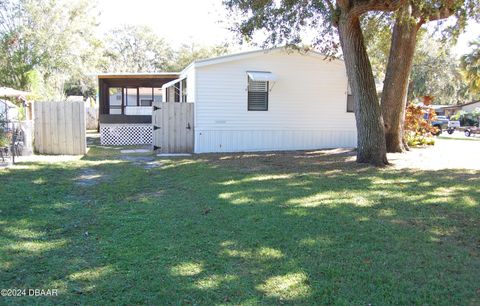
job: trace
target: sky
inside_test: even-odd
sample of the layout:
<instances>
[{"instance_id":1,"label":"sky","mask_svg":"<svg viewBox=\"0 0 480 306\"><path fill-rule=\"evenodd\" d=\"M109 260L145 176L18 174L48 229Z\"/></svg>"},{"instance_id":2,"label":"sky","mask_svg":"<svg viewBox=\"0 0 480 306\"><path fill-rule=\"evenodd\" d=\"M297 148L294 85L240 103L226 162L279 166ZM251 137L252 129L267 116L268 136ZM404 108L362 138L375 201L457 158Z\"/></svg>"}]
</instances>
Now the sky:
<instances>
[{"instance_id":1,"label":"sky","mask_svg":"<svg viewBox=\"0 0 480 306\"><path fill-rule=\"evenodd\" d=\"M104 31L123 24L146 25L150 27L160 36L166 39L172 46L177 47L184 43L194 42L199 45L213 45L228 42L235 44L237 42L233 33L227 29L228 25L226 12L222 5L222 0L123 0L98 0L98 7L101 12L101 29ZM453 49L455 54L460 55L469 52L468 42L480 36L480 24L470 23L465 33L460 36L457 44ZM244 46L233 49L252 49Z\"/></svg>"},{"instance_id":2,"label":"sky","mask_svg":"<svg viewBox=\"0 0 480 306\"><path fill-rule=\"evenodd\" d=\"M193 42L203 45L212 45L234 40L233 34L227 28L227 24L224 23L226 16L221 0L118 0L98 0L98 6L101 12L101 28L104 30L123 24L146 25L150 27L160 36L164 38L174 46L178 46L184 43Z\"/></svg>"}]
</instances>

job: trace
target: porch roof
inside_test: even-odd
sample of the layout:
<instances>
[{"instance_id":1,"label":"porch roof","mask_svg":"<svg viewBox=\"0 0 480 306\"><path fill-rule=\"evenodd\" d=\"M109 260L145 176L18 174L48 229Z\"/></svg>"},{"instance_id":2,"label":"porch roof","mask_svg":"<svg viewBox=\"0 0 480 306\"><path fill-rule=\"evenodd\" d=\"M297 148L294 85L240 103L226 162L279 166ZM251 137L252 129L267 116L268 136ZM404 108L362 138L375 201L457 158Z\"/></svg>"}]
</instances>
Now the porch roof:
<instances>
[{"instance_id":1,"label":"porch roof","mask_svg":"<svg viewBox=\"0 0 480 306\"><path fill-rule=\"evenodd\" d=\"M123 72L121 73L103 73L97 74L98 79L119 78L170 78L174 77L175 78L179 76L181 74L178 72L166 72L148 73L144 72L134 73Z\"/></svg>"}]
</instances>

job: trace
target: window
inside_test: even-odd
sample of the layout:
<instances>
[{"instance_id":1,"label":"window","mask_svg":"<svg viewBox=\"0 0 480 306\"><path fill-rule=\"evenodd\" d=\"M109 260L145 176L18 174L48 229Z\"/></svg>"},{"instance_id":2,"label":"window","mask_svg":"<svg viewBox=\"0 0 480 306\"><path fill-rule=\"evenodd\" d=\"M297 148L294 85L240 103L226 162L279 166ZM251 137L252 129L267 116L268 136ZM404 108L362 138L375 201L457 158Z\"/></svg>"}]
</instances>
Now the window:
<instances>
[{"instance_id":1,"label":"window","mask_svg":"<svg viewBox=\"0 0 480 306\"><path fill-rule=\"evenodd\" d=\"M268 91L269 85L268 81L254 81L248 78L248 111L268 111Z\"/></svg>"},{"instance_id":2,"label":"window","mask_svg":"<svg viewBox=\"0 0 480 306\"><path fill-rule=\"evenodd\" d=\"M186 78L181 81L181 102L187 102L187 83Z\"/></svg>"},{"instance_id":3,"label":"window","mask_svg":"<svg viewBox=\"0 0 480 306\"><path fill-rule=\"evenodd\" d=\"M126 106L137 106L137 88L125 88Z\"/></svg>"},{"instance_id":4,"label":"window","mask_svg":"<svg viewBox=\"0 0 480 306\"><path fill-rule=\"evenodd\" d=\"M350 86L348 83L347 90L347 112L354 112L354 97L351 90Z\"/></svg>"},{"instance_id":5,"label":"window","mask_svg":"<svg viewBox=\"0 0 480 306\"><path fill-rule=\"evenodd\" d=\"M187 99L187 82L185 77L184 79L177 81L173 84L166 88L166 102L188 102Z\"/></svg>"},{"instance_id":6,"label":"window","mask_svg":"<svg viewBox=\"0 0 480 306\"><path fill-rule=\"evenodd\" d=\"M352 94L347 94L347 112L354 112L354 98Z\"/></svg>"},{"instance_id":7,"label":"window","mask_svg":"<svg viewBox=\"0 0 480 306\"><path fill-rule=\"evenodd\" d=\"M171 85L173 86L167 87L166 92L166 102L179 102L177 99L179 96L177 89L175 85Z\"/></svg>"},{"instance_id":8,"label":"window","mask_svg":"<svg viewBox=\"0 0 480 306\"><path fill-rule=\"evenodd\" d=\"M152 106L153 100L153 88L149 88L141 87L139 89L139 106Z\"/></svg>"},{"instance_id":9,"label":"window","mask_svg":"<svg viewBox=\"0 0 480 306\"><path fill-rule=\"evenodd\" d=\"M153 88L153 96L154 102L162 102L162 89L160 88Z\"/></svg>"},{"instance_id":10,"label":"window","mask_svg":"<svg viewBox=\"0 0 480 306\"><path fill-rule=\"evenodd\" d=\"M114 87L116 88L109 88L108 93L109 91L109 114L122 114L122 88L118 88Z\"/></svg>"},{"instance_id":11,"label":"window","mask_svg":"<svg viewBox=\"0 0 480 306\"><path fill-rule=\"evenodd\" d=\"M180 82L176 82L178 83L175 83L173 87L174 89L174 101L172 102L180 102Z\"/></svg>"}]
</instances>

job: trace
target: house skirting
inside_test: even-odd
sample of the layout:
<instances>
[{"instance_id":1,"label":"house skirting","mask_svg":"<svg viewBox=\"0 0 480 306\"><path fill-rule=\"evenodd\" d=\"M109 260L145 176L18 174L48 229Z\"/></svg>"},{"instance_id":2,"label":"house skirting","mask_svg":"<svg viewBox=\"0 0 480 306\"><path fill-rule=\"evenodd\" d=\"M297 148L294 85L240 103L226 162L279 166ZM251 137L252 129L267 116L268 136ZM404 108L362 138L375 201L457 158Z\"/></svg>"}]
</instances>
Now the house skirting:
<instances>
[{"instance_id":1,"label":"house skirting","mask_svg":"<svg viewBox=\"0 0 480 306\"><path fill-rule=\"evenodd\" d=\"M100 123L100 139L101 145L151 145L153 142L153 128L151 124L112 124Z\"/></svg>"},{"instance_id":2,"label":"house skirting","mask_svg":"<svg viewBox=\"0 0 480 306\"><path fill-rule=\"evenodd\" d=\"M352 130L340 130L336 129L326 130L208 130L196 129L195 134L195 153L226 152L242 152L265 151L304 150L309 150L333 148L355 148L357 139L356 131Z\"/></svg>"}]
</instances>

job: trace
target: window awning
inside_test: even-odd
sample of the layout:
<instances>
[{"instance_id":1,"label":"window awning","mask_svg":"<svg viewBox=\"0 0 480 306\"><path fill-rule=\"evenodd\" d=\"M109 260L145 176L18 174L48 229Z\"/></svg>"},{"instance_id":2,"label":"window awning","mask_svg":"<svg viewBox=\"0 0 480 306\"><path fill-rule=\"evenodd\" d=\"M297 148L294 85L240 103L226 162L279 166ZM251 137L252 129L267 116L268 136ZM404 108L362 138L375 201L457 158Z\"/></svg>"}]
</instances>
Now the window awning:
<instances>
[{"instance_id":1,"label":"window awning","mask_svg":"<svg viewBox=\"0 0 480 306\"><path fill-rule=\"evenodd\" d=\"M256 72L251 71L247 72L247 74L252 81L276 81L277 79L276 75L275 75L271 72Z\"/></svg>"}]
</instances>

